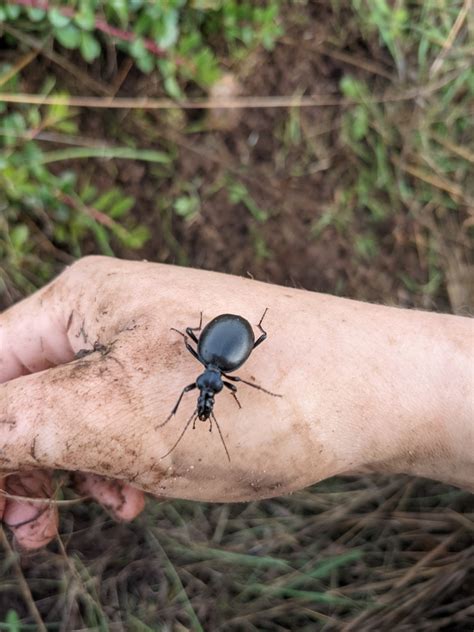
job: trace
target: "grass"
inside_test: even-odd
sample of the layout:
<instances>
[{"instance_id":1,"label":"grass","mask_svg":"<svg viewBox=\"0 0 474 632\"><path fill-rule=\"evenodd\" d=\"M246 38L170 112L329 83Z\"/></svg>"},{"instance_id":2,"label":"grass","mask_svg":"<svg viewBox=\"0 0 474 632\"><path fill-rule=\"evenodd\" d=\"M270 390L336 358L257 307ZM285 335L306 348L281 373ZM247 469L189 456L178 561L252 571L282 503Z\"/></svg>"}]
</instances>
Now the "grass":
<instances>
[{"instance_id":1,"label":"grass","mask_svg":"<svg viewBox=\"0 0 474 632\"><path fill-rule=\"evenodd\" d=\"M166 629L179 624L190 630L315 629L315 625L331 629L359 629L378 630L403 624L416 629L441 629L454 616L469 623L472 611L469 589L472 556L469 494L440 484L397 478L332 480L289 497L242 505L206 505L181 501L150 504L146 513L131 525L116 525L96 507L76 506L62 523L63 554L56 544L22 564L47 629L74 629L73 620L87 629ZM15 585L4 570L3 594L23 612L20 596L15 596Z\"/></svg>"},{"instance_id":2,"label":"grass","mask_svg":"<svg viewBox=\"0 0 474 632\"><path fill-rule=\"evenodd\" d=\"M472 314L474 290L472 280L473 192L472 185L472 44L468 37L469 1L390 2L383 0L278 3L170 2L157 19L147 4L86 2L53 4L74 12L46 11L17 2L0 9L0 31L5 38L0 65L0 301L4 308L40 286L76 257L93 252L205 267L362 299ZM76 505L61 512L61 538L44 551L21 560L4 537L0 569L0 630L130 630L182 629L197 630L471 630L474 624L471 589L473 578L472 495L437 483L400 477L334 479L288 497L243 505L208 505L186 502L150 502L145 513L131 525L116 524L95 505ZM219 108L150 110L76 108L68 104L1 103L1 93L71 96L213 99L228 85L221 79L229 73L243 95L298 97L316 93L335 105L321 107L249 108L225 117ZM226 99L240 98L231 90Z\"/></svg>"}]
</instances>

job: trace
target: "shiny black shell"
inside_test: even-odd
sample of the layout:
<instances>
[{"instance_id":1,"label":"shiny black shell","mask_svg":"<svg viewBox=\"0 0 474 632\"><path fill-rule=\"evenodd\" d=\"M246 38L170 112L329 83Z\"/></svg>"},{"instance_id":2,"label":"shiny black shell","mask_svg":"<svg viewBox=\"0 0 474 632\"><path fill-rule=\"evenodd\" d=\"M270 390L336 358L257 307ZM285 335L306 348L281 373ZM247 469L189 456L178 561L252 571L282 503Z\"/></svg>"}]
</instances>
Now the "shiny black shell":
<instances>
[{"instance_id":1,"label":"shiny black shell","mask_svg":"<svg viewBox=\"0 0 474 632\"><path fill-rule=\"evenodd\" d=\"M255 340L253 331L249 322L240 316L229 314L224 314L215 318L205 326L199 338L197 351L200 358L206 366L210 364L215 366L225 373L238 369L248 358L253 348Z\"/></svg>"}]
</instances>

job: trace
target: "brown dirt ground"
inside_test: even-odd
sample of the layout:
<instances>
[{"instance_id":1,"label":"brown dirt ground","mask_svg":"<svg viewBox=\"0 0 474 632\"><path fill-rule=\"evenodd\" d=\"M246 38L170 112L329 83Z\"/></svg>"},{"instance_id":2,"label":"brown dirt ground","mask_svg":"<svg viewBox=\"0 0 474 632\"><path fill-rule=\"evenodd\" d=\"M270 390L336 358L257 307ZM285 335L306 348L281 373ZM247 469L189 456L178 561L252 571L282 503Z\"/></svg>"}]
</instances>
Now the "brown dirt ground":
<instances>
[{"instance_id":1,"label":"brown dirt ground","mask_svg":"<svg viewBox=\"0 0 474 632\"><path fill-rule=\"evenodd\" d=\"M81 111L80 128L83 136L115 143L127 137L143 148L169 149L176 156L172 168L162 168L129 161L61 163L53 168L59 171L70 166L103 189L119 184L137 200L132 217L151 228L152 238L140 251L131 251L115 244L117 256L177 263L254 277L258 279L377 302L437 309L450 309L446 289L442 288L435 300L408 291L400 278L401 272L422 283L427 281L426 264L417 249L421 231L409 214L394 214L383 222L372 225L363 210L352 216L350 230L341 232L329 225L316 237L310 228L335 202L350 177L350 161L338 138L342 112L340 108L303 108L298 116L302 142L293 145L283 139L290 115L287 109L250 109L239 113L226 129L211 129L219 120L218 112L213 121L205 111L152 113L142 116L129 112ZM320 45L334 16L320 7L313 12L319 17L303 27L298 22L290 25L283 40L272 53L257 52L237 71L242 94L261 95L322 94L340 96L339 81L344 72L365 76L368 72L320 52ZM128 74L118 94L122 96L164 96L160 81L132 73ZM201 201L201 212L189 222L172 211L172 201L182 190L183 183L190 183ZM243 203L230 202L226 184L231 180L243 183L258 207L268 212L270 218L264 223L257 222ZM355 254L353 237L369 227L374 232L379 252L368 261ZM31 72L29 89L35 90L45 73L57 70L49 63L41 62ZM96 65L96 78L106 86L111 70L125 62L118 58L112 64ZM369 56L354 33L353 42L348 37L347 54ZM369 57L383 69L389 64L382 51L375 46ZM77 92L77 79L63 75L62 80L71 93ZM97 247L93 241L84 245L84 253L95 252ZM190 124L200 125L200 132L190 132ZM374 89L383 84L383 78L375 78ZM75 62L79 70L84 65L78 58ZM260 252L257 244L265 244Z\"/></svg>"}]
</instances>

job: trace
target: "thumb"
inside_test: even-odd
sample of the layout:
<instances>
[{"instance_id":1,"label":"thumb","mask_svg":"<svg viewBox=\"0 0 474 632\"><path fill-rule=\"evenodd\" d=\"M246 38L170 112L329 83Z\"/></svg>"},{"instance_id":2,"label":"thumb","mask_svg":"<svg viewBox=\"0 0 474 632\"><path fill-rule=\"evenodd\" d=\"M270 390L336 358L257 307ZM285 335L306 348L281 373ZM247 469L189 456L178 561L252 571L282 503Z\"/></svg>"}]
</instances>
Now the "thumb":
<instances>
[{"instance_id":1,"label":"thumb","mask_svg":"<svg viewBox=\"0 0 474 632\"><path fill-rule=\"evenodd\" d=\"M83 342L69 331L73 315L77 319L77 306L74 298L80 286L76 278L81 269L77 263L51 283L0 315L0 383L0 441L0 476L14 471L38 468L84 470L131 480L136 473L136 455L140 454L137 444L145 434L140 423L141 415L137 390L128 388L123 364L117 357L120 352L121 340L116 340L113 352L105 357L96 353L74 361L75 350ZM130 419L131 415L136 421L136 429Z\"/></svg>"},{"instance_id":2,"label":"thumb","mask_svg":"<svg viewBox=\"0 0 474 632\"><path fill-rule=\"evenodd\" d=\"M37 292L0 314L0 383L10 380L23 375L40 371L49 367L71 361L74 357L74 352L68 338L67 333L68 326L67 307L59 297L59 290L63 284L64 274Z\"/></svg>"}]
</instances>

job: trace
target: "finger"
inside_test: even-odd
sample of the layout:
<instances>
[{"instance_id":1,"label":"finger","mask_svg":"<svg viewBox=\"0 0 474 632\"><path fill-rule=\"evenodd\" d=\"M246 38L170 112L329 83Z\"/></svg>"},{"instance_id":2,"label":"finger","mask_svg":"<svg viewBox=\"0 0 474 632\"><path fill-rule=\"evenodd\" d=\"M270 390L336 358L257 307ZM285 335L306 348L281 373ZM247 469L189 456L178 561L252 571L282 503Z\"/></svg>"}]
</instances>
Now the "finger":
<instances>
[{"instance_id":1,"label":"finger","mask_svg":"<svg viewBox=\"0 0 474 632\"><path fill-rule=\"evenodd\" d=\"M57 295L57 289L60 282L56 280L44 288L0 315L0 382L4 382L13 378L40 370L71 360L74 354L66 334L67 320L65 320L63 307Z\"/></svg>"},{"instance_id":2,"label":"finger","mask_svg":"<svg viewBox=\"0 0 474 632\"><path fill-rule=\"evenodd\" d=\"M72 360L76 352L82 349L91 350L99 337L99 330L106 338L110 333L106 326L100 324L96 314L97 300L100 295L102 282L115 271L115 267L120 274L120 262L106 257L86 257L69 267L58 277L46 286L10 308L0 315L0 383L27 374L43 370ZM109 313L105 305L99 310L102 317ZM124 301L123 310L127 314L127 305ZM92 277L96 283L91 283Z\"/></svg>"},{"instance_id":3,"label":"finger","mask_svg":"<svg viewBox=\"0 0 474 632\"><path fill-rule=\"evenodd\" d=\"M14 497L25 497L25 501L7 497L4 511L3 520L11 529L20 548L27 550L34 550L44 546L57 534L58 520L57 505L50 500L53 495L53 485L50 475L43 471L34 471L8 476L6 483L6 492ZM44 503L39 499L45 499Z\"/></svg>"},{"instance_id":4,"label":"finger","mask_svg":"<svg viewBox=\"0 0 474 632\"><path fill-rule=\"evenodd\" d=\"M89 496L99 503L113 514L115 518L126 521L130 521L140 514L144 508L145 504L145 498L143 492L121 481L109 479L92 474L77 473L74 478L74 485L79 493Z\"/></svg>"}]
</instances>

